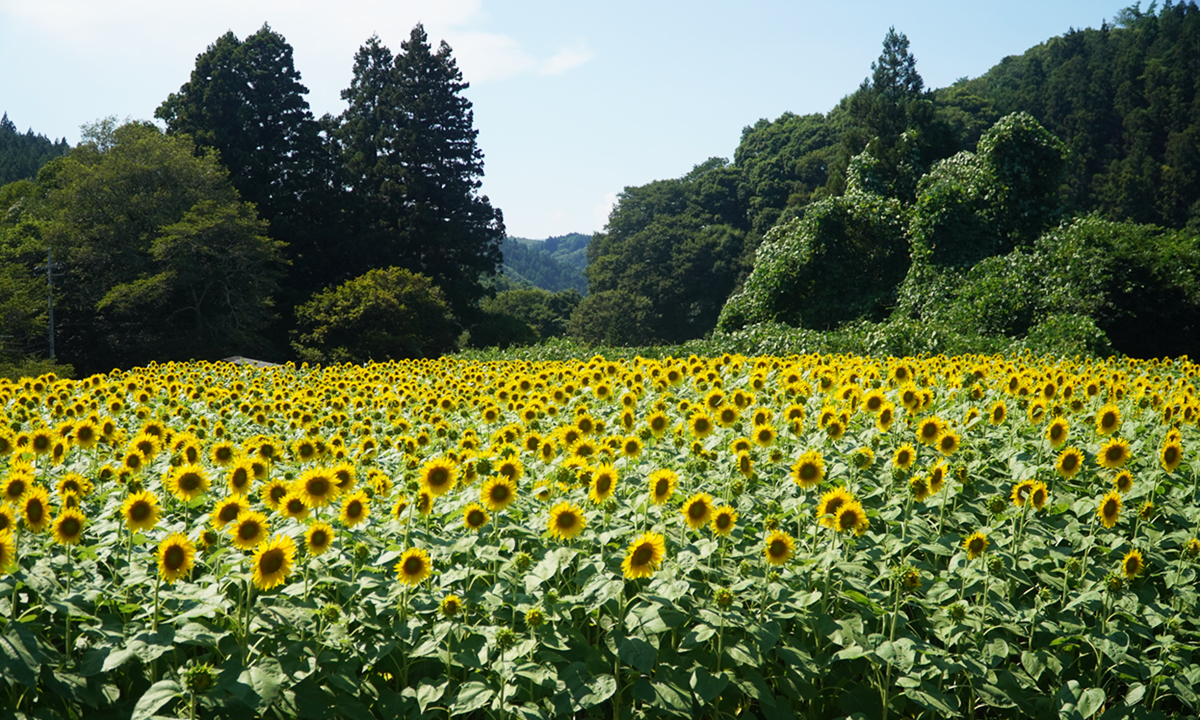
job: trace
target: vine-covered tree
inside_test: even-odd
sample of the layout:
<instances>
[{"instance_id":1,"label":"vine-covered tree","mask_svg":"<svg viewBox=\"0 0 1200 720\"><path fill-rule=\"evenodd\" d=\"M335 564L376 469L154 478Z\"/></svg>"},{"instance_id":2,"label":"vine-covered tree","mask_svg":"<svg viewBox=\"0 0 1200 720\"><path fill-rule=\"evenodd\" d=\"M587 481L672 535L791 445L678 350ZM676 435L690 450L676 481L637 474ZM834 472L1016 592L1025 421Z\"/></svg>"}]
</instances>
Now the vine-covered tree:
<instances>
[{"instance_id":1,"label":"vine-covered tree","mask_svg":"<svg viewBox=\"0 0 1200 720\"><path fill-rule=\"evenodd\" d=\"M505 234L502 215L479 190L484 158L477 145L470 101L460 94L468 88L445 41L434 52L421 25L416 25L396 56L374 36L355 53L353 82L341 95L349 103L334 134L344 162L351 207L349 216L352 229L339 251L340 262L329 269L341 278L355 277L371 267L397 265L428 276L442 289L455 312L464 318L486 292L479 277L496 272L502 261L500 246Z\"/></svg>"}]
</instances>

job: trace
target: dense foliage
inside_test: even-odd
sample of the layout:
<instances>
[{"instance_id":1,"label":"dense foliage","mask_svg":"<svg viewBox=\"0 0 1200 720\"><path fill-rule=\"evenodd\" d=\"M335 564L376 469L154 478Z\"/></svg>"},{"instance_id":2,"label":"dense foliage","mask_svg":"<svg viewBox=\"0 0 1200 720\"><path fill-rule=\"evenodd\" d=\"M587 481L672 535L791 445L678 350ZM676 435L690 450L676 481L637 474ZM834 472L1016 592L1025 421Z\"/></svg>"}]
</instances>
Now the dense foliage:
<instances>
[{"instance_id":1,"label":"dense foliage","mask_svg":"<svg viewBox=\"0 0 1200 720\"><path fill-rule=\"evenodd\" d=\"M516 286L528 285L555 293L570 290L585 294L587 290L587 281L583 272L587 264L586 250L592 236L577 233L538 240L510 237L505 238L502 248L503 258L503 275Z\"/></svg>"},{"instance_id":2,"label":"dense foliage","mask_svg":"<svg viewBox=\"0 0 1200 720\"><path fill-rule=\"evenodd\" d=\"M18 716L409 718L910 717L1192 717L1200 708L1197 504L1200 400L1190 362L1062 361L978 356L874 359L849 356L722 357L481 362L446 359L308 368L173 363L67 382L49 375L0 386L0 698Z\"/></svg>"},{"instance_id":3,"label":"dense foliage","mask_svg":"<svg viewBox=\"0 0 1200 720\"><path fill-rule=\"evenodd\" d=\"M5 112L0 119L0 186L19 180L30 180L36 177L38 170L51 159L64 155L70 149L64 138L54 142L43 135L35 134L31 129L22 135Z\"/></svg>"}]
</instances>

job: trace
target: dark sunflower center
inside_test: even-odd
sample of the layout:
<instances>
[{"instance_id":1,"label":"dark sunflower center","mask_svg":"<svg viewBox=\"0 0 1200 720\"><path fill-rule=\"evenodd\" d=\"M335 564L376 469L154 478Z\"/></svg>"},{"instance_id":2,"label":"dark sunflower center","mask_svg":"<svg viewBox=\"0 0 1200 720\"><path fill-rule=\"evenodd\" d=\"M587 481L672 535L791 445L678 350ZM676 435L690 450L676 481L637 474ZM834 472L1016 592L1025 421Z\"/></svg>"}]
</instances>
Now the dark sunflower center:
<instances>
[{"instance_id":1,"label":"dark sunflower center","mask_svg":"<svg viewBox=\"0 0 1200 720\"><path fill-rule=\"evenodd\" d=\"M718 515L715 520L717 527L723 530L729 528L732 522L732 518L728 515L723 513Z\"/></svg>"},{"instance_id":2,"label":"dark sunflower center","mask_svg":"<svg viewBox=\"0 0 1200 720\"><path fill-rule=\"evenodd\" d=\"M314 478L309 480L305 487L309 495L316 497L323 497L329 493L331 484L327 478Z\"/></svg>"},{"instance_id":3,"label":"dark sunflower center","mask_svg":"<svg viewBox=\"0 0 1200 720\"><path fill-rule=\"evenodd\" d=\"M667 495L670 485L669 481L666 479L660 479L656 482L655 489L655 495L661 497Z\"/></svg>"},{"instance_id":4,"label":"dark sunflower center","mask_svg":"<svg viewBox=\"0 0 1200 720\"><path fill-rule=\"evenodd\" d=\"M447 470L441 467L432 469L428 475L427 482L432 487L439 488L449 482L449 474Z\"/></svg>"},{"instance_id":5,"label":"dark sunflower center","mask_svg":"<svg viewBox=\"0 0 1200 720\"><path fill-rule=\"evenodd\" d=\"M271 575L277 573L283 568L285 561L285 554L283 550L279 549L273 549L264 553L261 557L259 563L259 567L263 575Z\"/></svg>"},{"instance_id":6,"label":"dark sunflower center","mask_svg":"<svg viewBox=\"0 0 1200 720\"><path fill-rule=\"evenodd\" d=\"M238 535L241 540L250 540L258 537L261 531L259 524L255 521L242 522L238 529Z\"/></svg>"},{"instance_id":7,"label":"dark sunflower center","mask_svg":"<svg viewBox=\"0 0 1200 720\"><path fill-rule=\"evenodd\" d=\"M347 505L346 509L346 513L349 518L359 518L363 513L363 506L361 502L356 499Z\"/></svg>"},{"instance_id":8,"label":"dark sunflower center","mask_svg":"<svg viewBox=\"0 0 1200 720\"><path fill-rule=\"evenodd\" d=\"M807 481L815 479L817 476L817 469L814 463L806 463L801 466L799 474L800 478Z\"/></svg>"},{"instance_id":9,"label":"dark sunflower center","mask_svg":"<svg viewBox=\"0 0 1200 720\"><path fill-rule=\"evenodd\" d=\"M844 503L844 498L836 497L830 499L826 507L825 515L836 515L837 511L841 508Z\"/></svg>"},{"instance_id":10,"label":"dark sunflower center","mask_svg":"<svg viewBox=\"0 0 1200 720\"><path fill-rule=\"evenodd\" d=\"M634 566L646 566L651 562L654 556L654 549L649 543L644 543L635 549L630 563Z\"/></svg>"},{"instance_id":11,"label":"dark sunflower center","mask_svg":"<svg viewBox=\"0 0 1200 720\"><path fill-rule=\"evenodd\" d=\"M62 521L59 529L63 537L72 538L76 536L81 532L82 526L79 520L74 517L68 517Z\"/></svg>"},{"instance_id":12,"label":"dark sunflower center","mask_svg":"<svg viewBox=\"0 0 1200 720\"><path fill-rule=\"evenodd\" d=\"M195 473L186 473L181 476L179 483L180 488L187 492L192 492L197 490L201 487L202 483L200 476Z\"/></svg>"},{"instance_id":13,"label":"dark sunflower center","mask_svg":"<svg viewBox=\"0 0 1200 720\"><path fill-rule=\"evenodd\" d=\"M770 543L769 550L770 555L774 558L784 557L788 551L786 542L780 539L776 539Z\"/></svg>"},{"instance_id":14,"label":"dark sunflower center","mask_svg":"<svg viewBox=\"0 0 1200 720\"><path fill-rule=\"evenodd\" d=\"M40 500L31 500L26 506L26 515L30 522L34 524L41 522L44 517L45 511L44 507Z\"/></svg>"},{"instance_id":15,"label":"dark sunflower center","mask_svg":"<svg viewBox=\"0 0 1200 720\"><path fill-rule=\"evenodd\" d=\"M1114 446L1107 449L1106 454L1106 459L1111 462L1119 461L1124 456L1124 449L1120 446Z\"/></svg>"},{"instance_id":16,"label":"dark sunflower center","mask_svg":"<svg viewBox=\"0 0 1200 720\"><path fill-rule=\"evenodd\" d=\"M705 503L701 502L695 502L690 505L688 509L688 516L694 520L700 520L708 513L708 509Z\"/></svg>"},{"instance_id":17,"label":"dark sunflower center","mask_svg":"<svg viewBox=\"0 0 1200 720\"><path fill-rule=\"evenodd\" d=\"M219 521L227 523L236 519L237 515L240 514L241 508L235 504L233 504L224 506L218 516Z\"/></svg>"},{"instance_id":18,"label":"dark sunflower center","mask_svg":"<svg viewBox=\"0 0 1200 720\"><path fill-rule=\"evenodd\" d=\"M472 527L478 527L484 524L484 520L483 513L477 509L469 511L467 518L467 523Z\"/></svg>"},{"instance_id":19,"label":"dark sunflower center","mask_svg":"<svg viewBox=\"0 0 1200 720\"><path fill-rule=\"evenodd\" d=\"M287 509L289 513L296 515L303 513L305 506L301 500L297 498L293 498L288 502Z\"/></svg>"},{"instance_id":20,"label":"dark sunflower center","mask_svg":"<svg viewBox=\"0 0 1200 720\"><path fill-rule=\"evenodd\" d=\"M1078 458L1073 454L1068 454L1063 459L1063 468L1069 471L1074 470L1078 463Z\"/></svg>"},{"instance_id":21,"label":"dark sunflower center","mask_svg":"<svg viewBox=\"0 0 1200 720\"><path fill-rule=\"evenodd\" d=\"M150 504L144 501L139 501L130 506L129 515L133 521L138 522L145 520L151 515L151 509Z\"/></svg>"},{"instance_id":22,"label":"dark sunflower center","mask_svg":"<svg viewBox=\"0 0 1200 720\"><path fill-rule=\"evenodd\" d=\"M329 535L323 530L315 530L310 537L310 545L315 548L322 548L329 543Z\"/></svg>"},{"instance_id":23,"label":"dark sunflower center","mask_svg":"<svg viewBox=\"0 0 1200 720\"><path fill-rule=\"evenodd\" d=\"M416 576L422 573L424 566L423 560L418 557L408 557L403 564L403 570L406 576Z\"/></svg>"},{"instance_id":24,"label":"dark sunflower center","mask_svg":"<svg viewBox=\"0 0 1200 720\"><path fill-rule=\"evenodd\" d=\"M561 529L568 530L574 527L577 523L577 519L574 513L568 511L560 513L557 518L557 526Z\"/></svg>"},{"instance_id":25,"label":"dark sunflower center","mask_svg":"<svg viewBox=\"0 0 1200 720\"><path fill-rule=\"evenodd\" d=\"M1103 511L1103 515L1106 517L1115 517L1118 512L1116 500L1109 500L1104 504Z\"/></svg>"},{"instance_id":26,"label":"dark sunflower center","mask_svg":"<svg viewBox=\"0 0 1200 720\"><path fill-rule=\"evenodd\" d=\"M596 477L595 484L596 492L599 494L607 494L611 488L612 484L612 480L610 476L606 475L600 475Z\"/></svg>"},{"instance_id":27,"label":"dark sunflower center","mask_svg":"<svg viewBox=\"0 0 1200 720\"><path fill-rule=\"evenodd\" d=\"M183 567L186 561L186 553L183 547L173 544L166 548L163 554L163 564L165 568L171 571L176 571Z\"/></svg>"},{"instance_id":28,"label":"dark sunflower center","mask_svg":"<svg viewBox=\"0 0 1200 720\"><path fill-rule=\"evenodd\" d=\"M847 509L838 516L839 525L844 531L852 528L858 524L859 520L857 513L852 510Z\"/></svg>"},{"instance_id":29,"label":"dark sunflower center","mask_svg":"<svg viewBox=\"0 0 1200 720\"><path fill-rule=\"evenodd\" d=\"M504 485L494 485L491 491L491 498L494 503L501 503L507 501L510 495L508 487Z\"/></svg>"}]
</instances>

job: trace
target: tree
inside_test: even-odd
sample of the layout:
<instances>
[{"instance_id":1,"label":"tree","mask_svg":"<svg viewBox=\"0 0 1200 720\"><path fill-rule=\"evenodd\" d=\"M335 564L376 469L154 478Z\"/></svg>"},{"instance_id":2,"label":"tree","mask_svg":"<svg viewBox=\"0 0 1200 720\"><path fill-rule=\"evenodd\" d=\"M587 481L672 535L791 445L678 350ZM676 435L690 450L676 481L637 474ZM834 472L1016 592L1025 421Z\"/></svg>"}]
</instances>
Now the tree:
<instances>
[{"instance_id":1,"label":"tree","mask_svg":"<svg viewBox=\"0 0 1200 720\"><path fill-rule=\"evenodd\" d=\"M443 294L427 277L401 268L390 267L368 271L362 276L322 291L297 309L298 327L294 334L293 346L302 360L325 363L382 361L396 359L436 356L453 348L457 333Z\"/></svg>"},{"instance_id":2,"label":"tree","mask_svg":"<svg viewBox=\"0 0 1200 720\"><path fill-rule=\"evenodd\" d=\"M43 135L35 135L31 129L24 134L20 134L5 112L0 119L0 186L22 179L33 179L42 165L51 159L62 156L70 149L64 138L54 143Z\"/></svg>"},{"instance_id":3,"label":"tree","mask_svg":"<svg viewBox=\"0 0 1200 720\"><path fill-rule=\"evenodd\" d=\"M339 276L354 276L373 266L396 265L427 275L441 288L459 317L469 316L476 302L487 293L479 277L496 273L501 263L500 245L504 235L503 215L478 193L484 158L477 146L471 104L461 93L468 88L445 41L434 53L419 23L395 56L374 36L355 54L353 80L342 96L349 104L334 134L346 168L353 233L339 251L344 261L331 269Z\"/></svg>"},{"instance_id":4,"label":"tree","mask_svg":"<svg viewBox=\"0 0 1200 720\"><path fill-rule=\"evenodd\" d=\"M48 246L63 267L56 306L59 353L86 373L168 359L209 359L268 350L262 331L272 318L272 295L283 270L280 244L264 236L266 228L253 209L241 201L213 152L197 153L188 139L168 136L149 123L119 125L108 119L86 129L81 143L66 157L50 162L38 176L43 197L31 211L39 218L42 253Z\"/></svg>"},{"instance_id":5,"label":"tree","mask_svg":"<svg viewBox=\"0 0 1200 720\"><path fill-rule=\"evenodd\" d=\"M270 236L287 244L286 254L291 263L284 300L285 310L310 296L312 292L330 283L325 270L340 223L334 164L319 121L314 119L305 96L308 91L293 63L293 49L280 34L266 25L242 41L231 32L225 33L199 55L189 81L159 106L154 115L166 123L168 135L189 134L198 153L216 149L242 199L255 204L259 215L270 223Z\"/></svg>"}]
</instances>

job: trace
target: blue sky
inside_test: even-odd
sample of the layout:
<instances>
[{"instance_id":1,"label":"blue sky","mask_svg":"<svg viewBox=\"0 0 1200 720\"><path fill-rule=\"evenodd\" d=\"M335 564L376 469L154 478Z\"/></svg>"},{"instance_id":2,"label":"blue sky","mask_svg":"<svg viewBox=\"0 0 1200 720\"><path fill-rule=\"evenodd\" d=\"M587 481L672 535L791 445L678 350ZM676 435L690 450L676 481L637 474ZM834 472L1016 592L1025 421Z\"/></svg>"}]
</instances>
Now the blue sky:
<instances>
[{"instance_id":1,"label":"blue sky","mask_svg":"<svg viewBox=\"0 0 1200 720\"><path fill-rule=\"evenodd\" d=\"M354 51L374 32L395 52L416 22L423 22L432 41L447 40L468 83L485 164L483 191L504 213L509 234L535 238L602 229L612 202L624 187L682 175L710 156L731 157L745 125L789 111L800 114L828 111L868 75L890 25L905 33L927 87L943 87L960 77L977 77L1002 59L1074 28L1097 27L1133 2L1108 0L910 1L811 2L804 0L566 2L538 0L342 0L337 4L312 0L212 0L199 4L137 0L0 0L0 108L19 127L76 143L80 126L106 116L150 120L157 105L187 80L197 55L227 29L244 38L267 22L292 44L314 114L341 112L340 90L349 84Z\"/></svg>"}]
</instances>

